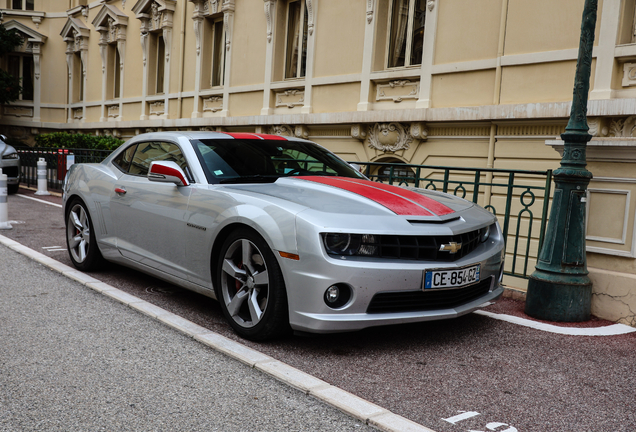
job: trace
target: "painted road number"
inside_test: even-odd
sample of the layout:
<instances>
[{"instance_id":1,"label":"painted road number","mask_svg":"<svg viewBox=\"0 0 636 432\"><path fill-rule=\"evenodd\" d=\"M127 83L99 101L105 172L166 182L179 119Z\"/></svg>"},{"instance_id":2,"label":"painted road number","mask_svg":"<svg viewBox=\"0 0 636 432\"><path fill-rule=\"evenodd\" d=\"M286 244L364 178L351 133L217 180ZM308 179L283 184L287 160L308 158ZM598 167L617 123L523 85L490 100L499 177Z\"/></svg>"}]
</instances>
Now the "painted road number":
<instances>
[{"instance_id":1,"label":"painted road number","mask_svg":"<svg viewBox=\"0 0 636 432\"><path fill-rule=\"evenodd\" d=\"M480 264L462 269L446 270L433 270L425 272L424 285L424 289L434 289L445 288L460 287L480 281Z\"/></svg>"}]
</instances>

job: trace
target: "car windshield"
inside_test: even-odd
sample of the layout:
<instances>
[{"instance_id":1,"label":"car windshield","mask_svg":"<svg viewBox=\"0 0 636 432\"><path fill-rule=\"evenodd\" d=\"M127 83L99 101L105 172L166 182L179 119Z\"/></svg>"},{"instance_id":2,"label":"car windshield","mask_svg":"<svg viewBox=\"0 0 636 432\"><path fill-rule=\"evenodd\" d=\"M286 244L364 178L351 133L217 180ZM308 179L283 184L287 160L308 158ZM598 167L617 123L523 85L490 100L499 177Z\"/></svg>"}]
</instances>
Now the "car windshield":
<instances>
[{"instance_id":1,"label":"car windshield","mask_svg":"<svg viewBox=\"0 0 636 432\"><path fill-rule=\"evenodd\" d=\"M362 174L332 153L321 147L310 142L279 140L240 139L206 139L191 141L205 172L209 183L262 183L273 182L283 176L337 176L359 178L365 178Z\"/></svg>"}]
</instances>

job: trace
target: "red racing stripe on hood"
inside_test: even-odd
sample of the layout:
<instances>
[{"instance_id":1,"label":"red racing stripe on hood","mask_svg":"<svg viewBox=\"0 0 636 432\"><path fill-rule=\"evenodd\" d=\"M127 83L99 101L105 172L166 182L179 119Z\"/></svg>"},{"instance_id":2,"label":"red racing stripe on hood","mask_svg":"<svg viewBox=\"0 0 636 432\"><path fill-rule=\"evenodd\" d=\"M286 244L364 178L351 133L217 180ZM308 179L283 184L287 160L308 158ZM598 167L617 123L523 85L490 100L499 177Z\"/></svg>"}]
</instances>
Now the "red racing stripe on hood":
<instances>
[{"instance_id":1,"label":"red racing stripe on hood","mask_svg":"<svg viewBox=\"0 0 636 432\"><path fill-rule=\"evenodd\" d=\"M440 216L454 213L454 210L439 202L434 199L410 190L404 189L403 188L372 181L352 178L346 178L346 181L361 183L396 194L411 201L413 201L423 206L434 214Z\"/></svg>"},{"instance_id":2,"label":"red racing stripe on hood","mask_svg":"<svg viewBox=\"0 0 636 432\"><path fill-rule=\"evenodd\" d=\"M385 207L399 215L426 216L432 216L433 214L423 207L405 198L391 192L372 187L365 183L351 182L344 178L340 177L302 176L295 178L299 179L323 184L345 190L359 195L369 199Z\"/></svg>"},{"instance_id":3,"label":"red racing stripe on hood","mask_svg":"<svg viewBox=\"0 0 636 432\"><path fill-rule=\"evenodd\" d=\"M335 187L360 195L382 205L397 214L402 215L420 216L445 215L455 211L432 199L424 196L415 192L409 191L395 186L387 185L366 180L340 177L301 176L296 178L308 181L311 181Z\"/></svg>"}]
</instances>

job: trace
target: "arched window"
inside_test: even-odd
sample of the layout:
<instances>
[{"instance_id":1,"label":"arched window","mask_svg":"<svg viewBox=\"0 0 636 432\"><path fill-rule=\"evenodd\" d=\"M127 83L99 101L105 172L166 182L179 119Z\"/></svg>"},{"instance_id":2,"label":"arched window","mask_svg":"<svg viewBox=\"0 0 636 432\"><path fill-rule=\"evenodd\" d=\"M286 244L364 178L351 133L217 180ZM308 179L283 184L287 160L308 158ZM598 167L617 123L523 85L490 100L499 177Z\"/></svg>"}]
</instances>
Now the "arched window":
<instances>
[{"instance_id":1,"label":"arched window","mask_svg":"<svg viewBox=\"0 0 636 432\"><path fill-rule=\"evenodd\" d=\"M405 184L403 183L413 184L415 179L415 174L410 167L404 166L404 162L394 158L380 161L378 162L386 163L390 163L393 165L382 166L378 168L377 175L378 179L383 183L387 183L392 180L392 184Z\"/></svg>"}]
</instances>

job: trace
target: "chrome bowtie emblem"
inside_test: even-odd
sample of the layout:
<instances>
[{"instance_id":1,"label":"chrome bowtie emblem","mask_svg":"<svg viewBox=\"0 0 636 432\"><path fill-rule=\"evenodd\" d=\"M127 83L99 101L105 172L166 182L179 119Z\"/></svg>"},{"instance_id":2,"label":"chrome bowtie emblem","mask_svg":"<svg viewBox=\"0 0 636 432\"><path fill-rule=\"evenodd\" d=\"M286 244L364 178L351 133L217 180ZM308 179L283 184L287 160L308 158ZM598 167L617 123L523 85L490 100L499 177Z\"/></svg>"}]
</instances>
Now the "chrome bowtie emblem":
<instances>
[{"instance_id":1,"label":"chrome bowtie emblem","mask_svg":"<svg viewBox=\"0 0 636 432\"><path fill-rule=\"evenodd\" d=\"M439 251L447 251L452 254L454 254L458 252L461 248L462 247L462 243L451 242L448 244L442 244L440 247Z\"/></svg>"}]
</instances>

